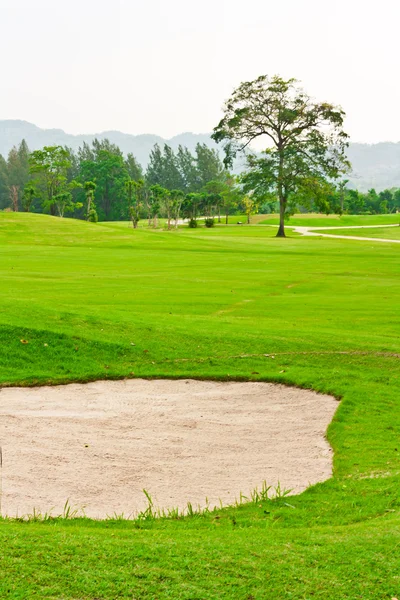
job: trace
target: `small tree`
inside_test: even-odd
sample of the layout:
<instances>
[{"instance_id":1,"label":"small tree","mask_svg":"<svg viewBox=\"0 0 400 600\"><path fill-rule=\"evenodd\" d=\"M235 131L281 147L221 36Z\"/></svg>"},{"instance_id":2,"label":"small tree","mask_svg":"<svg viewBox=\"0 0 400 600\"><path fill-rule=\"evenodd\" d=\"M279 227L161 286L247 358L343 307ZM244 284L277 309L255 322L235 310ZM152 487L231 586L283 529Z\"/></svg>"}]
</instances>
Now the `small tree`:
<instances>
[{"instance_id":1,"label":"small tree","mask_svg":"<svg viewBox=\"0 0 400 600\"><path fill-rule=\"evenodd\" d=\"M218 217L218 222L221 223L221 209L223 201L223 194L226 188L225 182L221 180L213 180L206 183L203 190L207 193L210 203L215 207Z\"/></svg>"},{"instance_id":2,"label":"small tree","mask_svg":"<svg viewBox=\"0 0 400 600\"><path fill-rule=\"evenodd\" d=\"M142 180L136 181L132 180L128 180L126 183L128 194L129 210L129 214L132 221L133 227L135 229L137 228L140 218L140 210L142 206L141 195L142 190L144 186L144 181Z\"/></svg>"},{"instance_id":3,"label":"small tree","mask_svg":"<svg viewBox=\"0 0 400 600\"><path fill-rule=\"evenodd\" d=\"M183 203L183 207L185 216L189 218L189 227L197 227L197 219L199 207L203 199L203 195L198 193L190 193L185 196Z\"/></svg>"},{"instance_id":4,"label":"small tree","mask_svg":"<svg viewBox=\"0 0 400 600\"><path fill-rule=\"evenodd\" d=\"M251 215L256 213L258 209L258 207L257 203L255 199L248 195L243 198L243 203L244 209L247 219L247 223L250 224L251 220Z\"/></svg>"},{"instance_id":5,"label":"small tree","mask_svg":"<svg viewBox=\"0 0 400 600\"><path fill-rule=\"evenodd\" d=\"M96 183L92 181L87 181L84 183L84 187L86 199L86 220L90 222L98 222L98 216L94 199L95 197Z\"/></svg>"},{"instance_id":6,"label":"small tree","mask_svg":"<svg viewBox=\"0 0 400 600\"><path fill-rule=\"evenodd\" d=\"M151 209L153 221L153 227L156 228L157 224L157 220L158 214L160 210L160 207L163 203L169 194L169 191L165 188L158 184L151 186L152 202Z\"/></svg>"},{"instance_id":7,"label":"small tree","mask_svg":"<svg viewBox=\"0 0 400 600\"><path fill-rule=\"evenodd\" d=\"M178 226L178 224L180 213L181 207L184 200L185 195L184 194L181 190L173 190L169 193L172 199L172 215L174 219L175 223L175 230Z\"/></svg>"},{"instance_id":8,"label":"small tree","mask_svg":"<svg viewBox=\"0 0 400 600\"><path fill-rule=\"evenodd\" d=\"M242 83L233 93L230 99L226 102L223 118L214 130L212 137L217 142L225 142L225 166L229 166L238 152L244 151L255 140L260 137L268 139L268 146L260 158L253 155L249 163L249 171L250 177L245 184L252 184L254 190L260 190L264 193L273 191L278 196L280 207L280 222L277 237L285 237L284 225L286 212L289 202L295 203L298 190L312 180L315 184L325 178L329 180L335 179L349 168L349 164L345 154L348 136L343 130L344 113L342 109L326 102L316 103L298 86L298 82L294 79L285 80L278 76L272 77L262 76L253 81Z\"/></svg>"},{"instance_id":9,"label":"small tree","mask_svg":"<svg viewBox=\"0 0 400 600\"><path fill-rule=\"evenodd\" d=\"M338 214L342 215L344 211L344 203L346 195L347 187L346 189L347 184L349 181L348 179L344 179L339 182L337 187L338 187L339 196L340 202L340 213Z\"/></svg>"},{"instance_id":10,"label":"small tree","mask_svg":"<svg viewBox=\"0 0 400 600\"><path fill-rule=\"evenodd\" d=\"M64 217L66 212L71 212L75 209L75 205L73 201L71 192L65 191L58 194L53 197L54 204L60 217Z\"/></svg>"},{"instance_id":11,"label":"small tree","mask_svg":"<svg viewBox=\"0 0 400 600\"><path fill-rule=\"evenodd\" d=\"M24 211L29 212L30 212L31 207L34 199L35 194L35 190L32 184L28 184L24 189L22 200L23 207Z\"/></svg>"},{"instance_id":12,"label":"small tree","mask_svg":"<svg viewBox=\"0 0 400 600\"><path fill-rule=\"evenodd\" d=\"M57 203L54 198L65 192L66 192L67 178L67 172L71 165L70 154L68 150L60 146L49 146L31 153L29 157L30 173L37 175L37 188L40 195L43 199L43 206L48 209L53 216L57 213Z\"/></svg>"}]
</instances>

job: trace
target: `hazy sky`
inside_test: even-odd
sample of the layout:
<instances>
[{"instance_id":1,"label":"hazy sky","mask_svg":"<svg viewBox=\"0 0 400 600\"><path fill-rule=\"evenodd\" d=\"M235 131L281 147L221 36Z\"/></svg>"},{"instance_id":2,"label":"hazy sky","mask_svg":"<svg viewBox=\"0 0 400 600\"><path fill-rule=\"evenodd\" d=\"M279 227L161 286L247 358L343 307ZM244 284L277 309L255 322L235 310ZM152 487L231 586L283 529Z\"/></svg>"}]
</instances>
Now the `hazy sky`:
<instances>
[{"instance_id":1,"label":"hazy sky","mask_svg":"<svg viewBox=\"0 0 400 600\"><path fill-rule=\"evenodd\" d=\"M152 0L0 0L0 48L1 54L0 119L24 119L46 128L60 128L72 133L89 133L115 129L134 134L155 133L168 137L186 131L209 132L220 119L223 102L240 82L253 79L261 74L276 74L300 79L305 89L317 99L340 103L347 114L346 127L353 141L400 141L400 44L399 40L400 0Z\"/></svg>"}]
</instances>

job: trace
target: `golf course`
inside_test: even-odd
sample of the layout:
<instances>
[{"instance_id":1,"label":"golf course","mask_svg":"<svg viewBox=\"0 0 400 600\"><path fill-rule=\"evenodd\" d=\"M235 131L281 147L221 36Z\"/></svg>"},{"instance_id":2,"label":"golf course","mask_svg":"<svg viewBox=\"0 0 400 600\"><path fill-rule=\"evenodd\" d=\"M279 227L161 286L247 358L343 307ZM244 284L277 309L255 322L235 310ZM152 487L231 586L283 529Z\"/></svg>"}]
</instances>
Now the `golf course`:
<instances>
[{"instance_id":1,"label":"golf course","mask_svg":"<svg viewBox=\"0 0 400 600\"><path fill-rule=\"evenodd\" d=\"M66 496L64 510L53 513L34 505L29 512L0 518L0 598L69 600L154 599L212 600L217 599L262 600L268 598L319 599L393 599L400 595L400 312L399 244L305 236L287 227L287 238L275 237L279 220L275 215L257 215L251 225L236 225L240 218L230 218L230 224L190 229L184 224L173 230L129 226L128 221L95 223L40 214L0 212L0 399L9 389L115 380L185 380L272 383L331 396L337 404L325 435L333 454L333 476L297 494L270 481L261 472L255 489L232 489L232 503L204 505L199 509L156 511L148 485L146 507L130 518L116 507L104 520L91 519ZM294 215L287 226L332 227L332 234L397 239L398 215L325 217L321 215ZM106 462L100 476L106 488L108 479ZM2 453L4 471L12 446ZM352 229L363 225L388 227ZM2 479L5 494L8 480Z\"/></svg>"}]
</instances>

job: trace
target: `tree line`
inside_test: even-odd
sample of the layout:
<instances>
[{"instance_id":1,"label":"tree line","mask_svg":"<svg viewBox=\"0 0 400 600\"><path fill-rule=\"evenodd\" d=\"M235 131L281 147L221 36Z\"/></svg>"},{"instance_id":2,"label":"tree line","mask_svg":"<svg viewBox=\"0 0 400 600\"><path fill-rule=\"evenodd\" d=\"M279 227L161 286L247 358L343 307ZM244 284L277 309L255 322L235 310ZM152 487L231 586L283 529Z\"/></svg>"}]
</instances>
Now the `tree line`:
<instances>
[{"instance_id":1,"label":"tree line","mask_svg":"<svg viewBox=\"0 0 400 600\"><path fill-rule=\"evenodd\" d=\"M225 168L217 152L203 144L198 144L194 154L181 145L175 153L170 146L155 145L151 152L146 172L131 153L125 157L119 148L106 139L101 141L95 139L91 145L85 143L76 153L67 147L53 146L30 152L25 141L10 151L6 160L0 154L0 209L41 212L59 216L70 216L91 221L104 220L131 220L135 228L142 218L155 227L160 216L165 217L169 228L183 217L188 218L191 225L196 226L199 215L209 218L208 225L216 217L224 216L226 222L229 214L246 213L249 220L253 212L271 213L280 211L278 201L274 194L265 189L265 182L256 168L245 171L241 176L234 176ZM347 187L347 180L341 180L337 185L329 184L317 190L308 189L306 194L298 192L295 203L287 205L286 216L295 210L342 214L385 214L400 211L400 189L389 189L377 193L373 188L365 194ZM249 156L249 162L261 159Z\"/></svg>"},{"instance_id":2,"label":"tree line","mask_svg":"<svg viewBox=\"0 0 400 600\"><path fill-rule=\"evenodd\" d=\"M156 144L152 150L146 172L131 153L125 157L119 147L106 140L95 139L91 145L84 143L76 153L67 147L53 146L30 152L24 140L19 147L11 150L7 160L0 156L0 209L40 212L62 217L67 216L94 221L131 220L135 228L140 219L147 219L149 224L157 225L159 216L166 217L169 227L182 216L190 219L190 225L196 226L199 215L208 217L210 226L215 216L225 215L226 221L230 213L246 211L250 214L255 208L245 195L237 178L225 169L216 151L203 144L197 144L194 155L185 147L180 146L176 152L167 144L162 148Z\"/></svg>"}]
</instances>

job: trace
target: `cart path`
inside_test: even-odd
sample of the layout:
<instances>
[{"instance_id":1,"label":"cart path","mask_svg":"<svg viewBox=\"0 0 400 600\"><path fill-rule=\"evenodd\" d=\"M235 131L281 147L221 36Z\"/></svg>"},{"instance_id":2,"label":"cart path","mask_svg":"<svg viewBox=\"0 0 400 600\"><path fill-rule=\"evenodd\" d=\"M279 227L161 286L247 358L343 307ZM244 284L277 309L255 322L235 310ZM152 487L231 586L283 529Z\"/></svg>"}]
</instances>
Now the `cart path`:
<instances>
[{"instance_id":1,"label":"cart path","mask_svg":"<svg viewBox=\"0 0 400 600\"><path fill-rule=\"evenodd\" d=\"M371 229L393 227L399 227L399 224L389 224L387 225L371 225L363 226L319 227L293 226L286 226L289 228L293 229L293 231L304 236L313 236L337 239L342 239L374 242L395 243L400 243L400 240L381 238L376 238L356 236L341 235L322 233L320 233L321 230L325 231L335 229L342 229L346 230L353 229Z\"/></svg>"}]
</instances>

